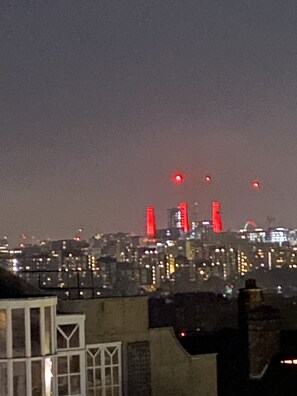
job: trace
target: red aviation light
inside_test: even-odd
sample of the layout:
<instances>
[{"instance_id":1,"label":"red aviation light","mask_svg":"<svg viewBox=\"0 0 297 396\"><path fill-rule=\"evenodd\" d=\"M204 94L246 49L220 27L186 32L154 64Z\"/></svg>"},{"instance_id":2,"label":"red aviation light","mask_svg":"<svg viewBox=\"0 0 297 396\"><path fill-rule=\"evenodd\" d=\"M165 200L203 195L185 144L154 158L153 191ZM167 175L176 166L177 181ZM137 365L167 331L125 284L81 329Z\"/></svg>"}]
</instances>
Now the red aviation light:
<instances>
[{"instance_id":1,"label":"red aviation light","mask_svg":"<svg viewBox=\"0 0 297 396\"><path fill-rule=\"evenodd\" d=\"M178 172L179 173L175 173L173 177L173 181L178 184L182 184L184 182L184 178L183 174Z\"/></svg>"},{"instance_id":2,"label":"red aviation light","mask_svg":"<svg viewBox=\"0 0 297 396\"><path fill-rule=\"evenodd\" d=\"M212 222L213 230L215 233L219 233L222 232L222 224L220 212L220 202L213 202L212 205Z\"/></svg>"},{"instance_id":3,"label":"red aviation light","mask_svg":"<svg viewBox=\"0 0 297 396\"><path fill-rule=\"evenodd\" d=\"M155 237L156 233L156 225L155 218L154 209L152 206L148 206L147 209L146 228L146 232L147 236L151 238Z\"/></svg>"},{"instance_id":4,"label":"red aviation light","mask_svg":"<svg viewBox=\"0 0 297 396\"><path fill-rule=\"evenodd\" d=\"M180 203L178 208L180 212L181 226L182 229L184 233L188 233L190 229L188 215L188 206L186 202L181 202L183 203Z\"/></svg>"},{"instance_id":5,"label":"red aviation light","mask_svg":"<svg viewBox=\"0 0 297 396\"><path fill-rule=\"evenodd\" d=\"M255 180L252 182L252 188L256 190L260 189L260 185L259 181Z\"/></svg>"},{"instance_id":6,"label":"red aviation light","mask_svg":"<svg viewBox=\"0 0 297 396\"><path fill-rule=\"evenodd\" d=\"M206 175L205 177L205 181L208 183L209 183L213 180L212 179L210 175Z\"/></svg>"}]
</instances>

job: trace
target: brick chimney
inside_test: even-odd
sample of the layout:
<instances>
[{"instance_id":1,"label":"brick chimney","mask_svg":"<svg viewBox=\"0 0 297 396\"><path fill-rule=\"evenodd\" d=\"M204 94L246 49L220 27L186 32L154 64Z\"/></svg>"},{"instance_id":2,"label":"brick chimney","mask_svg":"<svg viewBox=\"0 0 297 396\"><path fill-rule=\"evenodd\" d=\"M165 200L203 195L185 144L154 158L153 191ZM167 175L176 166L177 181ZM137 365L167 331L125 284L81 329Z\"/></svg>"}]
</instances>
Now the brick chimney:
<instances>
[{"instance_id":1,"label":"brick chimney","mask_svg":"<svg viewBox=\"0 0 297 396\"><path fill-rule=\"evenodd\" d=\"M241 336L242 350L245 361L245 369L250 379L260 379L265 373L271 360L279 351L281 323L279 312L272 307L265 304L262 289L258 288L254 279L250 279L246 281L244 288L240 289L238 301L239 329Z\"/></svg>"}]
</instances>

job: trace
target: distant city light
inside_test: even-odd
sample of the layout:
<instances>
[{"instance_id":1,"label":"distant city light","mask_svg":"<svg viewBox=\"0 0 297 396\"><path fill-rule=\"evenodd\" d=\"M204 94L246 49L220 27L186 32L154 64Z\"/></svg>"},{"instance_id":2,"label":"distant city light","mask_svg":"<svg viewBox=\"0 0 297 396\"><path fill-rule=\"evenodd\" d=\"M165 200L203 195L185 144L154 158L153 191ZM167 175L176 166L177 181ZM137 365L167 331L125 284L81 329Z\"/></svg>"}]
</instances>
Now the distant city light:
<instances>
[{"instance_id":1,"label":"distant city light","mask_svg":"<svg viewBox=\"0 0 297 396\"><path fill-rule=\"evenodd\" d=\"M260 185L259 181L255 180L252 182L252 188L256 190L260 189Z\"/></svg>"},{"instance_id":2,"label":"distant city light","mask_svg":"<svg viewBox=\"0 0 297 396\"><path fill-rule=\"evenodd\" d=\"M281 360L280 363L283 364L292 364L296 365L297 363L297 359L289 359L285 360Z\"/></svg>"},{"instance_id":3,"label":"distant city light","mask_svg":"<svg viewBox=\"0 0 297 396\"><path fill-rule=\"evenodd\" d=\"M209 183L210 183L212 179L210 175L206 175L205 177L205 181Z\"/></svg>"},{"instance_id":4,"label":"distant city light","mask_svg":"<svg viewBox=\"0 0 297 396\"><path fill-rule=\"evenodd\" d=\"M179 173L175 173L173 177L174 182L178 184L180 184L184 182L184 177L182 173L178 172Z\"/></svg>"}]
</instances>

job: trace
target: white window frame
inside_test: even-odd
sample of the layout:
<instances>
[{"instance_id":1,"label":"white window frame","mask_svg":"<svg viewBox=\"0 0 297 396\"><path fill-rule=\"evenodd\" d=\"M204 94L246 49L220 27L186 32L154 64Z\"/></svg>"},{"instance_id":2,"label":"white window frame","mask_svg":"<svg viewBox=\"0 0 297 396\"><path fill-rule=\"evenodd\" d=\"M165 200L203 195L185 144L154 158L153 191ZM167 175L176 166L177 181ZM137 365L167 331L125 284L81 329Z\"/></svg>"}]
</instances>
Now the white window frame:
<instances>
[{"instance_id":1,"label":"white window frame","mask_svg":"<svg viewBox=\"0 0 297 396\"><path fill-rule=\"evenodd\" d=\"M85 349L85 333L84 329L85 323L85 315L80 314L76 315L57 315L56 320L57 333L59 330L60 326L67 325L74 325L78 326L79 336L79 346L74 348L66 347L67 348L62 348L57 346L57 351L66 351L80 349ZM70 337L69 336L68 343L70 339Z\"/></svg>"},{"instance_id":2,"label":"white window frame","mask_svg":"<svg viewBox=\"0 0 297 396\"><path fill-rule=\"evenodd\" d=\"M85 377L84 373L85 369L85 351L72 350L70 351L72 352L68 351L59 352L57 358L57 371L58 369L58 359L61 357L67 357L67 365L69 368L69 359L73 356L79 356L80 367L80 371L77 373L71 373L67 369L67 373L59 374L57 373L56 378L57 376L57 395L59 394L58 391L59 378L67 378L68 390L68 392L71 387L70 385L71 377L80 375L80 393L69 393L66 395L77 396L84 396L85 394Z\"/></svg>"},{"instance_id":3,"label":"white window frame","mask_svg":"<svg viewBox=\"0 0 297 396\"><path fill-rule=\"evenodd\" d=\"M45 368L47 359L50 359L53 365L52 371L53 390L55 393L55 379L54 375L55 369L55 353L56 349L55 322L57 298L55 297L44 297L40 298L10 299L1 300L1 309L5 310L7 323L6 330L6 358L1 358L0 363L6 363L7 367L7 384L8 396L13 396L13 362L24 362L26 369L26 389L23 394L32 395L32 379L31 370L32 362L37 360L42 362L42 366L41 370L42 376L41 380L42 386L42 396L50 396L49 391L46 390L46 377ZM12 321L12 309L24 309L25 349L24 356L17 357L13 357ZM40 311L40 318L39 322L40 326L40 355L32 357L31 348L31 336L30 313L30 308L38 308ZM53 353L49 354L45 354L45 319L44 321L46 307L50 307L51 317L51 348Z\"/></svg>"},{"instance_id":4,"label":"white window frame","mask_svg":"<svg viewBox=\"0 0 297 396\"><path fill-rule=\"evenodd\" d=\"M80 383L81 393L76 395L84 396L86 394L85 359L85 315L81 314L71 314L69 315L57 315L56 320L56 332L58 333L60 327L61 331L60 334L64 337L67 342L67 348L62 348L57 346L57 359L60 357L67 357L68 361L71 356L79 356L80 362L80 373L73 373L73 374L69 372L61 374L58 374L58 361L55 368L57 368L56 375L57 379L56 384L56 395L59 395L58 390L58 378L67 377L68 389L69 391L70 378L79 374L80 376ZM75 329L72 333L73 335L77 328L78 329L79 335L79 343L78 347L70 347L70 343L71 335L67 336L63 331L62 325L74 325Z\"/></svg>"},{"instance_id":5,"label":"white window frame","mask_svg":"<svg viewBox=\"0 0 297 396\"><path fill-rule=\"evenodd\" d=\"M107 388L111 389L112 396L114 396L113 388L118 388L118 395L122 396L122 346L121 342L112 342L110 343L106 343L90 344L86 345L86 378L88 378L88 370L92 370L94 378L93 382L95 383L95 370L100 368L101 372L101 378L103 382L101 388L96 391L96 386L90 387L89 388L87 384L87 394L89 389L93 390L96 396L98 391L98 395L106 396L106 392ZM105 368L110 367L112 372L113 367L118 367L118 383L116 384L111 383L110 385L106 385L105 380ZM115 347L118 354L118 364L112 364L105 365L105 350L111 347ZM90 349L98 349L98 352L96 354L100 351L100 365L95 365L94 355L89 353ZM87 356L89 354L92 356L93 362L93 366L88 366L88 361Z\"/></svg>"}]
</instances>

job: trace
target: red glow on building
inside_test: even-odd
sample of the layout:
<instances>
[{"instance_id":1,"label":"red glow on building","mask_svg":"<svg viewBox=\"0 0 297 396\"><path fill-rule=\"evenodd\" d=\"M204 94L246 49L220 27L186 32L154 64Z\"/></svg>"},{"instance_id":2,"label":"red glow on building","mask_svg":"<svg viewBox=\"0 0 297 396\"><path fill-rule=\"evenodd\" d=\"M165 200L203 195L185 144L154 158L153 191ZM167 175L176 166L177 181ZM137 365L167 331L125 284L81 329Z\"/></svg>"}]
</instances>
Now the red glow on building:
<instances>
[{"instance_id":1,"label":"red glow on building","mask_svg":"<svg viewBox=\"0 0 297 396\"><path fill-rule=\"evenodd\" d=\"M184 179L184 177L181 173L177 172L179 173L175 173L173 177L173 181L178 184L179 184L183 183Z\"/></svg>"},{"instance_id":2,"label":"red glow on building","mask_svg":"<svg viewBox=\"0 0 297 396\"><path fill-rule=\"evenodd\" d=\"M217 233L223 232L222 231L222 224L220 210L220 202L212 202L212 221L213 231Z\"/></svg>"},{"instance_id":3,"label":"red glow on building","mask_svg":"<svg viewBox=\"0 0 297 396\"><path fill-rule=\"evenodd\" d=\"M154 209L152 206L148 206L147 209L146 228L146 233L148 237L155 237L156 233L156 225L155 218Z\"/></svg>"},{"instance_id":4,"label":"red glow on building","mask_svg":"<svg viewBox=\"0 0 297 396\"><path fill-rule=\"evenodd\" d=\"M190 232L189 231L190 229L188 215L188 206L186 202L183 202L179 204L180 218L181 227L184 233Z\"/></svg>"}]
</instances>

